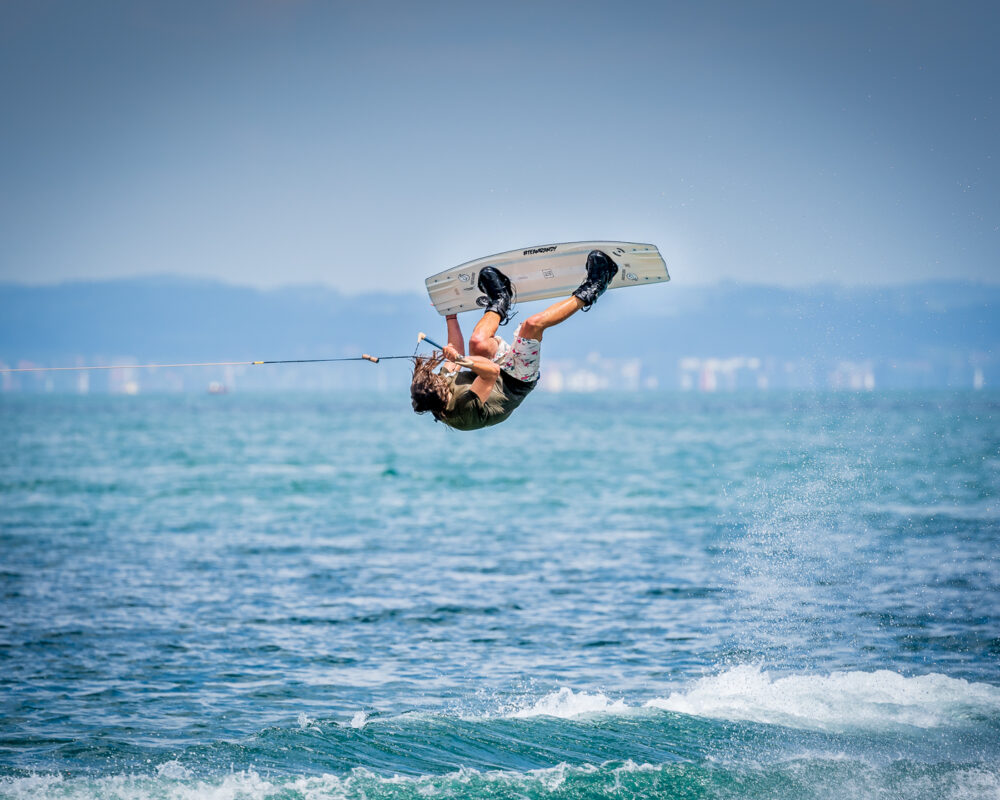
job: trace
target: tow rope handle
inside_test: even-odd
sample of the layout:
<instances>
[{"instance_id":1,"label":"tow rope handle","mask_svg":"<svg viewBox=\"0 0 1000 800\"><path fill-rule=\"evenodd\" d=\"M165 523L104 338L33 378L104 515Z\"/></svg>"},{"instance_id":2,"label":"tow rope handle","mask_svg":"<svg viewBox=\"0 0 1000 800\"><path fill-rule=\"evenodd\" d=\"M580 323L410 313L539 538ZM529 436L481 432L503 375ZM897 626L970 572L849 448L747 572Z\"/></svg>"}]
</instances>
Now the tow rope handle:
<instances>
[{"instance_id":1,"label":"tow rope handle","mask_svg":"<svg viewBox=\"0 0 1000 800\"><path fill-rule=\"evenodd\" d=\"M424 332L418 332L418 344L423 341L424 341L436 348L443 351L444 347L428 337ZM455 363L464 367L471 368L473 363L469 358L461 357L453 363Z\"/></svg>"}]
</instances>

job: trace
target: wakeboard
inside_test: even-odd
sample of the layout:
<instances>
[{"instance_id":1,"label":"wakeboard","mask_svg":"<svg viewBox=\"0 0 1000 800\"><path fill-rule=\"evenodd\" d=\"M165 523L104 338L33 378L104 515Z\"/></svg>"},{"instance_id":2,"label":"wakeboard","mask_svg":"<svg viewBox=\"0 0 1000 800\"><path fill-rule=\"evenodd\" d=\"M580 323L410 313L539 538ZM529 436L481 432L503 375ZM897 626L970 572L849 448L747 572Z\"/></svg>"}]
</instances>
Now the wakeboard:
<instances>
[{"instance_id":1,"label":"wakeboard","mask_svg":"<svg viewBox=\"0 0 1000 800\"><path fill-rule=\"evenodd\" d=\"M670 277L665 262L655 245L649 244L600 241L587 241L536 246L506 252L470 261L428 277L425 282L432 303L441 315L480 309L489 302L477 285L480 270L491 265L505 274L513 283L517 303L568 296L586 279L586 259L591 250L601 250L614 260L620 269L608 288L613 289L669 281Z\"/></svg>"}]
</instances>

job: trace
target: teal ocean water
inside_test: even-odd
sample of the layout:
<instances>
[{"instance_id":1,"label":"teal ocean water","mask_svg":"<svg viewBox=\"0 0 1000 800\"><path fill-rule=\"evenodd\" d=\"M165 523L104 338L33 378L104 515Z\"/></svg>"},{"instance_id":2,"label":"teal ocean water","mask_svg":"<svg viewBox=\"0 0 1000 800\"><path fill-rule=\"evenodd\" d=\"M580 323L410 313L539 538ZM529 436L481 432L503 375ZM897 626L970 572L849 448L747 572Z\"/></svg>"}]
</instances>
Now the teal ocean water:
<instances>
[{"instance_id":1,"label":"teal ocean water","mask_svg":"<svg viewBox=\"0 0 1000 800\"><path fill-rule=\"evenodd\" d=\"M405 394L0 398L0 795L4 798L498 798L998 798L1000 789L1000 394L535 395L503 426L475 434L459 434L411 413Z\"/></svg>"}]
</instances>

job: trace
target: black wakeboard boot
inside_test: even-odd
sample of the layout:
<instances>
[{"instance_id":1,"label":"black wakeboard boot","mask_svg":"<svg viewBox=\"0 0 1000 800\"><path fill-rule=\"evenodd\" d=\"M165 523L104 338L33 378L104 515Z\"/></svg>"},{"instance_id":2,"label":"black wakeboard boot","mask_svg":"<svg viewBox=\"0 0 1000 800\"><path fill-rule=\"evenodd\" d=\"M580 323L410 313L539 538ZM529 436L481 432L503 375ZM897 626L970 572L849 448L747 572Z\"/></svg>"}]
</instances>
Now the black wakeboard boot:
<instances>
[{"instance_id":1,"label":"black wakeboard boot","mask_svg":"<svg viewBox=\"0 0 1000 800\"><path fill-rule=\"evenodd\" d=\"M508 277L494 267L488 266L480 271L478 279L478 288L486 295L488 302L484 307L484 311L493 311L501 317L501 325L505 325L511 317L511 307L513 303L514 295L513 288Z\"/></svg>"},{"instance_id":2,"label":"black wakeboard boot","mask_svg":"<svg viewBox=\"0 0 1000 800\"><path fill-rule=\"evenodd\" d=\"M587 279L572 293L584 303L583 311L587 311L606 290L610 282L618 272L618 267L607 254L599 250L594 250L589 253L586 264L587 272Z\"/></svg>"}]
</instances>

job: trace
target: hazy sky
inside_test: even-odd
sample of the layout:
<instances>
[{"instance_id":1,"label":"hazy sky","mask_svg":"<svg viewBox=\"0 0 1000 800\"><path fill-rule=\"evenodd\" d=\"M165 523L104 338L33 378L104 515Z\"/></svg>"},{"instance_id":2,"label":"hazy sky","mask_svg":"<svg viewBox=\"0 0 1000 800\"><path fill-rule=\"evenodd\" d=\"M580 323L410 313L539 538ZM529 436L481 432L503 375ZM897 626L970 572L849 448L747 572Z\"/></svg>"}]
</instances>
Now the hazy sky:
<instances>
[{"instance_id":1,"label":"hazy sky","mask_svg":"<svg viewBox=\"0 0 1000 800\"><path fill-rule=\"evenodd\" d=\"M994 2L569 2L386 2L62 0L3 0L0 11L0 279L34 283L153 274L194 275L262 286L317 281L346 290L385 288L419 290L427 274L488 253L548 242L606 238L656 243L679 282L704 283L724 279L785 284L891 282L947 276L1000 281L1000 5Z\"/></svg>"}]
</instances>

